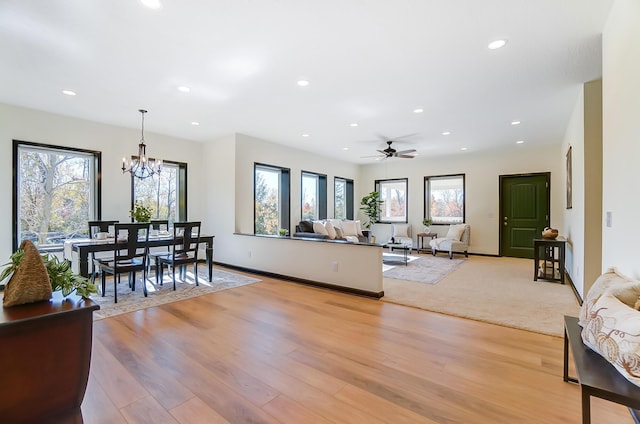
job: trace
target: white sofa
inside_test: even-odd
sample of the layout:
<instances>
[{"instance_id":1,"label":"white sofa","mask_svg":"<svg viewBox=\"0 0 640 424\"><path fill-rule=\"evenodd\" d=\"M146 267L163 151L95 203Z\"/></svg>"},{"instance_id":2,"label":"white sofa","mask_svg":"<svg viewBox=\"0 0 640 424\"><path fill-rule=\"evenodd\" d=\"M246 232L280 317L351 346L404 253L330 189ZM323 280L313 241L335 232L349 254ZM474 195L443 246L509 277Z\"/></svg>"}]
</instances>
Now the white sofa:
<instances>
[{"instance_id":1,"label":"white sofa","mask_svg":"<svg viewBox=\"0 0 640 424\"><path fill-rule=\"evenodd\" d=\"M447 230L445 234L441 234L445 231L441 229L438 230L438 237L434 238L429 242L433 255L435 256L437 252L447 252L451 260L453 257L453 253L464 253L466 258L468 255L468 248L470 240L470 224L453 224L449 226L444 226Z\"/></svg>"}]
</instances>

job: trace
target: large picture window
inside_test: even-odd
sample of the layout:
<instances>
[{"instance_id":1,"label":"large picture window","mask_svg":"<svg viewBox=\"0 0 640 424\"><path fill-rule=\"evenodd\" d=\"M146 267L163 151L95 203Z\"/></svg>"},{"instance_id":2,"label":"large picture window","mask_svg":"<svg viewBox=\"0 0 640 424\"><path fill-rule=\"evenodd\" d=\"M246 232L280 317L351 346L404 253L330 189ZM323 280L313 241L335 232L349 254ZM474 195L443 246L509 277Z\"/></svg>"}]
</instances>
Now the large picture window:
<instances>
[{"instance_id":1,"label":"large picture window","mask_svg":"<svg viewBox=\"0 0 640 424\"><path fill-rule=\"evenodd\" d=\"M187 220L186 199L186 176L187 164L183 163L168 161L163 161L162 169L160 173L144 179L140 179L132 176L132 209L135 202L139 202L150 208L152 212L151 219L168 220L170 224L177 221L183 221Z\"/></svg>"},{"instance_id":2,"label":"large picture window","mask_svg":"<svg viewBox=\"0 0 640 424\"><path fill-rule=\"evenodd\" d=\"M100 152L19 141L13 140L13 151L14 180L13 189L13 213L14 217L13 248L17 248L23 240L29 239L41 250L54 250L61 249L65 238L88 237L88 221L100 219Z\"/></svg>"},{"instance_id":3,"label":"large picture window","mask_svg":"<svg viewBox=\"0 0 640 424\"><path fill-rule=\"evenodd\" d=\"M290 190L290 169L255 163L254 168L254 234L277 235L280 229L289 230Z\"/></svg>"},{"instance_id":4,"label":"large picture window","mask_svg":"<svg viewBox=\"0 0 640 424\"><path fill-rule=\"evenodd\" d=\"M397 179L375 180L375 190L380 194L380 198L383 202L381 216L379 222L388 223L408 222L407 205L408 179L405 178L401 179Z\"/></svg>"},{"instance_id":5,"label":"large picture window","mask_svg":"<svg viewBox=\"0 0 640 424\"><path fill-rule=\"evenodd\" d=\"M452 224L465 222L465 174L452 175L425 177L425 216L431 219L433 224Z\"/></svg>"},{"instance_id":6,"label":"large picture window","mask_svg":"<svg viewBox=\"0 0 640 424\"><path fill-rule=\"evenodd\" d=\"M334 219L353 219L354 215L354 193L353 195L354 187L353 180L343 178L339 177L335 177L334 184Z\"/></svg>"},{"instance_id":7,"label":"large picture window","mask_svg":"<svg viewBox=\"0 0 640 424\"><path fill-rule=\"evenodd\" d=\"M301 220L314 220L325 219L327 216L327 180L326 175L303 171L301 175Z\"/></svg>"}]
</instances>

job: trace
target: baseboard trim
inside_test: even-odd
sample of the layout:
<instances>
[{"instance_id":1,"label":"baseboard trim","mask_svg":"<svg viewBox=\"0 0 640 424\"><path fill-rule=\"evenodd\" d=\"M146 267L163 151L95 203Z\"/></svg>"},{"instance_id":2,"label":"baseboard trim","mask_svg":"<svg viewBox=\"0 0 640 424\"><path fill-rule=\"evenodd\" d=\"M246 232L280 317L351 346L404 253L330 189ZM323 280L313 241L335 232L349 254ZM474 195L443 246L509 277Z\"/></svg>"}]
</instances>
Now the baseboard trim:
<instances>
[{"instance_id":1,"label":"baseboard trim","mask_svg":"<svg viewBox=\"0 0 640 424\"><path fill-rule=\"evenodd\" d=\"M577 300L580 306L582 306L583 302L583 300L580 296L575 285L566 269L565 270L565 279L569 284L572 289Z\"/></svg>"},{"instance_id":2,"label":"baseboard trim","mask_svg":"<svg viewBox=\"0 0 640 424\"><path fill-rule=\"evenodd\" d=\"M376 292L369 291L353 288L346 287L318 281L304 279L296 277L250 268L214 261L214 264L226 267L240 271L247 272L272 278L276 278L301 284L316 287L337 291L349 294L361 296L370 298L379 299L384 296L384 291Z\"/></svg>"}]
</instances>

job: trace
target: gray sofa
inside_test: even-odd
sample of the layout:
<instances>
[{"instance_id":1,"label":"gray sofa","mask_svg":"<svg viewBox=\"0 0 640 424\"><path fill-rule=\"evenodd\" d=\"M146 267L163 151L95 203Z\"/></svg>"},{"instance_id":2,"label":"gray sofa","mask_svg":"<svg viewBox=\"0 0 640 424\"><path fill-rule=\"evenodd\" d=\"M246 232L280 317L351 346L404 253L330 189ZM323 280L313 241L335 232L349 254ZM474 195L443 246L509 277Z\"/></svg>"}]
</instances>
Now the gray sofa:
<instances>
[{"instance_id":1,"label":"gray sofa","mask_svg":"<svg viewBox=\"0 0 640 424\"><path fill-rule=\"evenodd\" d=\"M329 235L314 232L313 227L313 222L308 220L304 220L295 226L295 231L293 237L318 239L331 240ZM358 242L363 243L368 242L368 237L363 230L363 235L357 235ZM345 238L336 237L335 240L350 241ZM332 224L340 220L331 219Z\"/></svg>"}]
</instances>

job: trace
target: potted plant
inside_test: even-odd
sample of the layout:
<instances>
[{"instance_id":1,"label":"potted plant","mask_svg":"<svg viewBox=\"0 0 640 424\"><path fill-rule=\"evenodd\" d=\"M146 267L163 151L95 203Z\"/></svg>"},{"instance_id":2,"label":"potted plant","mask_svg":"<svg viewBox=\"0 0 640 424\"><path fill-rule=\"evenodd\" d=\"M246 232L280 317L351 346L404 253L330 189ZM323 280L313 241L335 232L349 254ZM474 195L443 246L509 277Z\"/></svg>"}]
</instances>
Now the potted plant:
<instances>
[{"instance_id":1,"label":"potted plant","mask_svg":"<svg viewBox=\"0 0 640 424\"><path fill-rule=\"evenodd\" d=\"M152 213L149 207L143 205L140 201L135 201L134 209L130 211L130 216L137 222L149 222L151 218Z\"/></svg>"},{"instance_id":2,"label":"potted plant","mask_svg":"<svg viewBox=\"0 0 640 424\"><path fill-rule=\"evenodd\" d=\"M287 236L288 232L288 230L286 229L279 229L279 234L282 238L283 237Z\"/></svg>"},{"instance_id":3,"label":"potted plant","mask_svg":"<svg viewBox=\"0 0 640 424\"><path fill-rule=\"evenodd\" d=\"M84 297L88 297L92 294L97 292L97 287L85 278L72 272L69 260L64 260L60 261L55 255L44 254L42 257L49 279L52 291L60 291L65 298L75 291L77 295ZM25 250L19 247L10 257L10 262L4 265L6 266L0 274L0 282L13 275L18 268L24 256Z\"/></svg>"},{"instance_id":4,"label":"potted plant","mask_svg":"<svg viewBox=\"0 0 640 424\"><path fill-rule=\"evenodd\" d=\"M377 191L372 191L361 199L361 205L360 209L368 219L363 225L365 228L370 229L372 225L378 221L380 217L381 213L381 206L384 202L380 199L380 195Z\"/></svg>"},{"instance_id":5,"label":"potted plant","mask_svg":"<svg viewBox=\"0 0 640 424\"><path fill-rule=\"evenodd\" d=\"M432 220L429 218L424 218L422 222L424 226L424 232L425 234L429 234L430 232L430 225L432 224Z\"/></svg>"}]
</instances>

